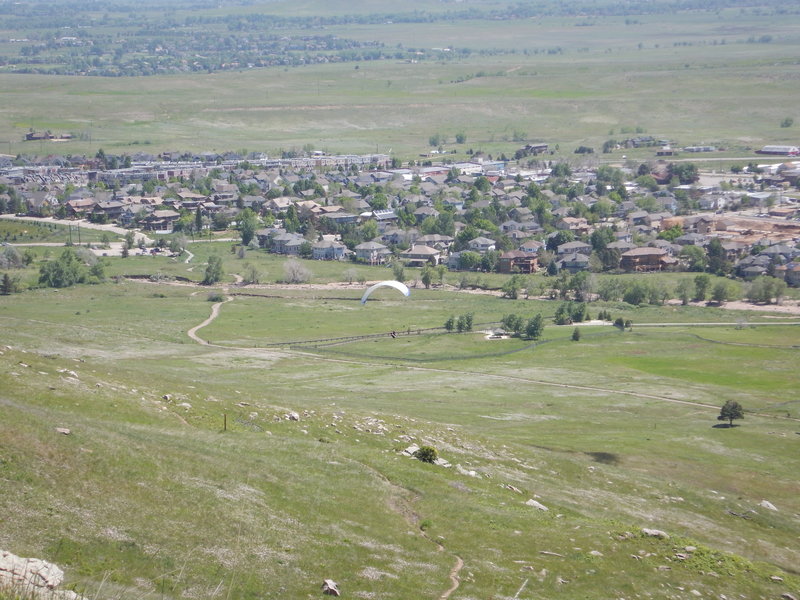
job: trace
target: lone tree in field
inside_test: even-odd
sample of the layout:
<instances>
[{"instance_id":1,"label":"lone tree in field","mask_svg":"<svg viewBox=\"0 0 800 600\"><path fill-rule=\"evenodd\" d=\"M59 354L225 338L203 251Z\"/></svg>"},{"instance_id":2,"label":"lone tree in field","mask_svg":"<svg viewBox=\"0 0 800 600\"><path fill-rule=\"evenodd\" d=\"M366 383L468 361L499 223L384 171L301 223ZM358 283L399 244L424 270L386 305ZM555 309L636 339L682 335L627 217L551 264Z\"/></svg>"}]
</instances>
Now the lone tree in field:
<instances>
[{"instance_id":1,"label":"lone tree in field","mask_svg":"<svg viewBox=\"0 0 800 600\"><path fill-rule=\"evenodd\" d=\"M717 418L721 421L728 421L731 428L733 425L733 421L737 419L744 419L744 412L742 407L737 401L727 400L721 409L720 414Z\"/></svg>"},{"instance_id":2,"label":"lone tree in field","mask_svg":"<svg viewBox=\"0 0 800 600\"><path fill-rule=\"evenodd\" d=\"M208 260L205 276L202 283L205 285L211 285L220 281L224 275L222 263L222 259L216 255L211 255Z\"/></svg>"}]
</instances>

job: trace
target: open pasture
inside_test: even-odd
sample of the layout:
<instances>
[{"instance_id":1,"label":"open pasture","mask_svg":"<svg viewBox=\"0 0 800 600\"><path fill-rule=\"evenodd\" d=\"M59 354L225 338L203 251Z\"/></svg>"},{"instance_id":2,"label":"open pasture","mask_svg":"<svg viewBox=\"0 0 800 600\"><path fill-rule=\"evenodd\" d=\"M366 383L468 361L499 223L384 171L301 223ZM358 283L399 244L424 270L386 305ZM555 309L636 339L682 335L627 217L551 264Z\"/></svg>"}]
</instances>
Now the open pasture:
<instances>
[{"instance_id":1,"label":"open pasture","mask_svg":"<svg viewBox=\"0 0 800 600\"><path fill-rule=\"evenodd\" d=\"M61 563L71 582L103 597L136 598L144 595L253 597L274 585L267 597L307 596L328 576L352 593L387 598L440 597L457 556L464 561L456 597L512 596L528 578L522 598L599 598L597 592L670 598L679 586L706 594L767 594L796 588L797 539L797 431L796 378L797 327L635 328L631 333L589 325L579 343L570 341L571 327L548 326L541 344L524 350L517 340L486 340L482 333L387 336L320 348L246 347L286 340L392 330L399 320L415 326L436 326L451 313L494 319L512 308L546 310L547 302L506 301L483 295L415 290L409 299L392 298L385 290L367 304L314 291L285 290L265 299L237 295L199 335L237 348L196 345L185 334L212 310L205 293L191 287L128 282L4 296L0 308L3 331L0 443L4 522L0 545ZM429 466L397 453L412 442L432 444L453 467ZM728 397L740 400L748 413L734 429L715 428L719 404ZM670 541L640 537L642 525L669 531ZM550 508L546 513L524 504L530 497ZM498 357L484 354L494 348L519 351ZM682 560L674 557L688 545L698 548ZM715 344L698 336L752 345ZM758 505L766 498L779 509L773 512ZM53 432L56 426L71 428L69 437ZM300 421L285 420L287 411L297 411Z\"/></svg>"},{"instance_id":2,"label":"open pasture","mask_svg":"<svg viewBox=\"0 0 800 600\"><path fill-rule=\"evenodd\" d=\"M438 133L451 140L445 147L463 157L467 149L511 155L524 139L547 141L568 156L577 145L600 146L607 138L623 138L639 130L679 145L716 144L743 158L764 143L797 143L793 128L780 128L781 119L795 116L796 67L795 52L800 35L797 15L726 11L651 15L632 20L619 17L551 17L506 21L466 20L329 26L331 34L364 41L378 39L388 46L418 47L429 53L452 46L455 50L414 64L385 60L163 76L113 78L0 74L0 94L4 107L0 115L0 134L9 154L88 153L175 150L217 151L248 149L273 154L306 146L339 153L389 152L407 160L427 150L429 136ZM29 128L74 133L75 139L57 144L20 141ZM467 135L464 146L452 144L457 132Z\"/></svg>"}]
</instances>

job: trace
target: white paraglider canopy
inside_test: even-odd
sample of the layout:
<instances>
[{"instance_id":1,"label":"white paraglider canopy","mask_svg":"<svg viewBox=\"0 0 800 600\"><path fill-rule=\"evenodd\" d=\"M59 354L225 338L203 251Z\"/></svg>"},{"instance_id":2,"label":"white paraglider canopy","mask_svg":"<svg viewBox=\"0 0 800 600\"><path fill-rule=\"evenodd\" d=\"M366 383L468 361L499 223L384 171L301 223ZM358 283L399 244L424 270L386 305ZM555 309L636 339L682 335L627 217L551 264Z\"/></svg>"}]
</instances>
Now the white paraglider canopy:
<instances>
[{"instance_id":1,"label":"white paraglider canopy","mask_svg":"<svg viewBox=\"0 0 800 600\"><path fill-rule=\"evenodd\" d=\"M398 281L390 280L388 281L383 281L370 286L364 293L361 299L361 305L365 304L372 292L381 287L391 287L401 292L404 296L408 297L410 294L409 288L404 284Z\"/></svg>"}]
</instances>

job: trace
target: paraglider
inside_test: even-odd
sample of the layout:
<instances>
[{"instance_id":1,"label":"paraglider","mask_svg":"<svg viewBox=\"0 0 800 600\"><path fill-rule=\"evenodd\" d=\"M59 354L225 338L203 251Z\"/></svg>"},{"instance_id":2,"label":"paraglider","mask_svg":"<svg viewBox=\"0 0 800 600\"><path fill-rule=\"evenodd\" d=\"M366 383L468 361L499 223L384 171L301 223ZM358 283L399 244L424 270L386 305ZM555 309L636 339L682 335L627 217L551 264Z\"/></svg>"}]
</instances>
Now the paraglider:
<instances>
[{"instance_id":1,"label":"paraglider","mask_svg":"<svg viewBox=\"0 0 800 600\"><path fill-rule=\"evenodd\" d=\"M410 290L406 285L398 281L391 280L389 281L383 281L370 286L364 293L360 301L362 305L366 303L367 300L374 290L383 287L391 287L397 290L407 297L410 295Z\"/></svg>"}]
</instances>

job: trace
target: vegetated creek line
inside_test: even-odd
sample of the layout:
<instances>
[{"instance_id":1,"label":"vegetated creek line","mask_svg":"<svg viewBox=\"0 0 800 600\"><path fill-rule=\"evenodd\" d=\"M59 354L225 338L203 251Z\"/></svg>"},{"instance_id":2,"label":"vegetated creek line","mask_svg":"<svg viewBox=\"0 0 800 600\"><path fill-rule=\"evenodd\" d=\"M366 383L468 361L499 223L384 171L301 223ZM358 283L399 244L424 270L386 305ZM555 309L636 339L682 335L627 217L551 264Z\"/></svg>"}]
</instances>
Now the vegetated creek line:
<instances>
[{"instance_id":1,"label":"vegetated creek line","mask_svg":"<svg viewBox=\"0 0 800 600\"><path fill-rule=\"evenodd\" d=\"M480 372L417 366L385 362L333 358L308 352L286 351L289 353L313 355L316 359L325 361L373 367L377 365L395 365L411 370L482 377L507 381L514 381L531 384L600 393L625 395L631 397L698 407L715 411L719 410L719 406L697 402L638 392L555 382L516 376ZM231 350L254 352L259 348L230 346L211 343L199 337L197 331L214 321L219 314L222 304L232 301L234 297L228 297L225 301L213 304L210 317L186 333L190 338L202 345ZM800 422L799 418L753 412L748 414L761 417L795 421Z\"/></svg>"}]
</instances>

